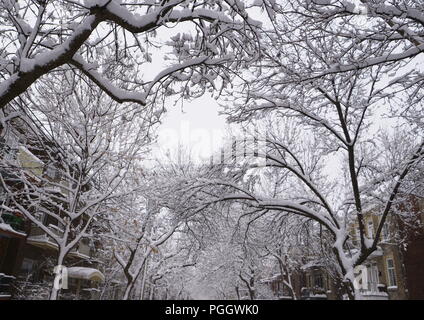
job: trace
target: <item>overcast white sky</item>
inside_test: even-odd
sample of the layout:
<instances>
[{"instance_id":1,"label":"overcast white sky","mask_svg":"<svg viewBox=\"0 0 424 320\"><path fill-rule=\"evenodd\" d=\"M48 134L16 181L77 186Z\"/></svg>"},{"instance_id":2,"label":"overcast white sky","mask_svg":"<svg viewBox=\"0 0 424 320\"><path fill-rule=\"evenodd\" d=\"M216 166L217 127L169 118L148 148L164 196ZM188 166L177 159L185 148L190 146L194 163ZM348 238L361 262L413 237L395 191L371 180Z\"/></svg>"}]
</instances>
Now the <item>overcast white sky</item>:
<instances>
[{"instance_id":1,"label":"overcast white sky","mask_svg":"<svg viewBox=\"0 0 424 320\"><path fill-rule=\"evenodd\" d=\"M162 159L169 151L174 159L180 144L184 150L190 151L193 158L197 160L206 160L223 146L223 138L226 134L226 122L225 117L219 115L220 105L209 95L207 94L202 97L190 102L185 101L176 105L169 103L166 107L167 111L161 120L162 122L158 129L158 140L153 147L151 157ZM152 47L148 49L152 54L153 62L146 65L145 76L148 78L154 78L161 69L170 64L162 58L171 47L154 48ZM172 26L158 30L159 39L167 40L172 36L178 33L189 33L192 27L190 24L181 24L176 26ZM381 105L380 111L375 114L376 119L374 128L368 132L371 138L378 129L390 127L390 120L382 116L386 108ZM340 172L341 166L340 160L335 157L327 164L328 168L328 173L333 179L337 179ZM424 56L420 55L413 62L408 64L408 68L403 70L406 72L413 68L418 68L424 72ZM387 75L387 80L382 82L383 85L392 79L401 75L399 73L394 75ZM261 14L258 12L256 19L260 18Z\"/></svg>"},{"instance_id":2,"label":"overcast white sky","mask_svg":"<svg viewBox=\"0 0 424 320\"><path fill-rule=\"evenodd\" d=\"M163 119L158 131L158 141L155 145L153 154L159 157L168 151L174 153L180 144L185 149L191 152L193 157L198 160L208 158L222 146L222 139L225 134L226 124L225 117L219 115L219 104L209 95L206 95L191 102L180 103L175 106L169 106L168 110Z\"/></svg>"}]
</instances>

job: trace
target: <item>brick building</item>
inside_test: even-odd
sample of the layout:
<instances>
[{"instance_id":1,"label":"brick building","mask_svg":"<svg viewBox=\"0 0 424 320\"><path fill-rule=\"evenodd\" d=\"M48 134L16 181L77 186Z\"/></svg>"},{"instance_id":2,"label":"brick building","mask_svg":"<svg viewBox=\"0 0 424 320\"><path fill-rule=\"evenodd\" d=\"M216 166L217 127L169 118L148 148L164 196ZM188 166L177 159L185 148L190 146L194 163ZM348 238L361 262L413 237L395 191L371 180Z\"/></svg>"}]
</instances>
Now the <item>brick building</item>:
<instances>
[{"instance_id":1,"label":"brick building","mask_svg":"<svg viewBox=\"0 0 424 320\"><path fill-rule=\"evenodd\" d=\"M370 255L363 265L366 269L366 275L367 284L361 293L364 299L377 300L389 300L424 299L424 200L411 196L395 209L401 213L405 213L409 218L407 224L396 215L389 216L385 223L377 250ZM309 260L292 277L292 283L298 298L305 299L342 299L344 294L339 280L331 276L324 264L314 257L304 257ZM272 277L266 280L275 296L288 298L291 294L283 283L281 274L277 273ZM376 214L377 210L370 210L364 216L364 222L366 227L365 234L368 238L373 238L377 229L380 217ZM350 228L350 235L354 245L359 245L359 232L356 224L352 224Z\"/></svg>"},{"instance_id":2,"label":"brick building","mask_svg":"<svg viewBox=\"0 0 424 320\"><path fill-rule=\"evenodd\" d=\"M42 283L47 284L46 292L48 294L54 278L52 261L54 261L58 253L58 244L35 224L30 222L19 210L5 210L0 205L0 299L6 299L23 297L36 287ZM0 141L1 177L9 190L18 190L22 187L18 178L13 173L13 167L18 166L25 169L28 179L35 181L42 175L57 182L60 177L56 172L54 167L46 165L43 161L43 148L40 148L31 139L31 133L18 123L4 131ZM65 265L71 267L67 270L69 290L62 290L62 298L75 297L86 299L97 297L96 284L104 280L104 276L98 269L100 265L98 261L93 258L99 244L91 242L84 238L70 251L65 260ZM40 203L37 207L31 209L43 225L59 235L62 231L58 222L45 210L53 210ZM7 193L0 182L0 204L8 208L14 208L13 202L8 199ZM49 295L37 297L47 299ZM62 189L54 192L64 192Z\"/></svg>"}]
</instances>

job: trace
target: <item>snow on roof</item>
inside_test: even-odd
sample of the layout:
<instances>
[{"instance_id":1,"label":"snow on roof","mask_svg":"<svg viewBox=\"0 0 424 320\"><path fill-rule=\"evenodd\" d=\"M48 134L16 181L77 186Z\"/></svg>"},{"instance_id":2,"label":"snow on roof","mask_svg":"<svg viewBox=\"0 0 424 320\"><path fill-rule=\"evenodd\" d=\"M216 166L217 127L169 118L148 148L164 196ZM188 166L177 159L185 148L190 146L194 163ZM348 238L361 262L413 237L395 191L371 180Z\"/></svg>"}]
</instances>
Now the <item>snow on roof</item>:
<instances>
[{"instance_id":1,"label":"snow on roof","mask_svg":"<svg viewBox=\"0 0 424 320\"><path fill-rule=\"evenodd\" d=\"M16 277L2 273L0 273L0 278L3 278L16 279Z\"/></svg>"},{"instance_id":2,"label":"snow on roof","mask_svg":"<svg viewBox=\"0 0 424 320\"><path fill-rule=\"evenodd\" d=\"M94 292L92 291L96 292L100 292L100 290L96 288L86 288L81 290L91 292Z\"/></svg>"},{"instance_id":3,"label":"snow on roof","mask_svg":"<svg viewBox=\"0 0 424 320\"><path fill-rule=\"evenodd\" d=\"M271 282L275 280L279 280L281 277L282 276L281 273L277 273L273 274L271 277L263 278L260 282L262 283Z\"/></svg>"},{"instance_id":4,"label":"snow on roof","mask_svg":"<svg viewBox=\"0 0 424 320\"><path fill-rule=\"evenodd\" d=\"M372 252L368 257L367 259L371 259L373 258L382 256L384 254L382 249L380 247L376 247L378 248Z\"/></svg>"},{"instance_id":5,"label":"snow on roof","mask_svg":"<svg viewBox=\"0 0 424 320\"><path fill-rule=\"evenodd\" d=\"M368 291L361 292L361 295L364 296L377 296L388 297L388 294L385 292L379 292L369 291Z\"/></svg>"},{"instance_id":6,"label":"snow on roof","mask_svg":"<svg viewBox=\"0 0 424 320\"><path fill-rule=\"evenodd\" d=\"M44 162L37 157L30 151L25 147L23 146L19 146L20 151L23 152L31 158L31 160L41 165L42 167L44 164Z\"/></svg>"},{"instance_id":7,"label":"snow on roof","mask_svg":"<svg viewBox=\"0 0 424 320\"><path fill-rule=\"evenodd\" d=\"M56 249L58 248L58 244L50 239L50 237L46 234L42 234L44 235L32 236L28 237L27 239L27 243L44 248L45 247L49 248Z\"/></svg>"},{"instance_id":8,"label":"snow on roof","mask_svg":"<svg viewBox=\"0 0 424 320\"><path fill-rule=\"evenodd\" d=\"M98 270L93 268L81 267L71 267L67 269L68 276L71 278L82 279L94 281L99 281L103 282L105 279L104 275Z\"/></svg>"},{"instance_id":9,"label":"snow on roof","mask_svg":"<svg viewBox=\"0 0 424 320\"><path fill-rule=\"evenodd\" d=\"M323 267L324 265L324 264L320 262L315 260L316 261L311 261L305 264L300 268L303 270L305 270L310 268L319 267Z\"/></svg>"},{"instance_id":10,"label":"snow on roof","mask_svg":"<svg viewBox=\"0 0 424 320\"><path fill-rule=\"evenodd\" d=\"M26 237L26 234L21 232L19 232L15 230L8 224L4 223L0 223L0 231L5 231L9 234L14 235L21 237Z\"/></svg>"}]
</instances>

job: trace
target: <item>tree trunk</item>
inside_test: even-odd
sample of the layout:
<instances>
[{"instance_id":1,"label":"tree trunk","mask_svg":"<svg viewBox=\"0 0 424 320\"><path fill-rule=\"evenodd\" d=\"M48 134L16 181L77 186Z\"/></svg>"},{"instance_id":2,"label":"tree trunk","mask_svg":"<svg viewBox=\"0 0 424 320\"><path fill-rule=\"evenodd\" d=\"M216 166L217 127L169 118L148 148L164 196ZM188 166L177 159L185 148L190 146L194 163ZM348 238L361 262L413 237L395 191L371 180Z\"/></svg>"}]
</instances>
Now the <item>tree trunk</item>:
<instances>
[{"instance_id":1,"label":"tree trunk","mask_svg":"<svg viewBox=\"0 0 424 320\"><path fill-rule=\"evenodd\" d=\"M62 270L57 270L57 272L61 272L61 274L60 278L58 278L59 276L60 275L56 274L51 291L50 298L50 300L57 300L60 292L61 286L63 284L63 280L67 281L67 279L63 279L61 276L64 274L60 271ZM60 250L59 255L57 261L57 267L62 266L63 266L64 256L65 258L65 254L62 250L58 249ZM63 276L67 277L67 273Z\"/></svg>"},{"instance_id":2,"label":"tree trunk","mask_svg":"<svg viewBox=\"0 0 424 320\"><path fill-rule=\"evenodd\" d=\"M354 271L352 270L345 273L344 277L342 284L343 282L344 289L346 293L348 296L349 300L356 300L360 299L361 295L359 291L360 290L356 290L354 284L355 279L354 278Z\"/></svg>"},{"instance_id":3,"label":"tree trunk","mask_svg":"<svg viewBox=\"0 0 424 320\"><path fill-rule=\"evenodd\" d=\"M145 290L146 278L148 265L148 261L147 258L143 268L143 274L142 283L141 287L140 300L144 300L144 294Z\"/></svg>"},{"instance_id":4,"label":"tree trunk","mask_svg":"<svg viewBox=\"0 0 424 320\"><path fill-rule=\"evenodd\" d=\"M134 286L134 282L129 282L126 287L122 300L129 300L130 295Z\"/></svg>"},{"instance_id":5,"label":"tree trunk","mask_svg":"<svg viewBox=\"0 0 424 320\"><path fill-rule=\"evenodd\" d=\"M240 296L239 287L237 286L235 286L235 290L237 295L237 299L240 300L241 297Z\"/></svg>"},{"instance_id":6,"label":"tree trunk","mask_svg":"<svg viewBox=\"0 0 424 320\"><path fill-rule=\"evenodd\" d=\"M248 287L251 300L255 300L256 298L256 291L254 285L255 287L255 284L254 277L251 277L250 280L249 285Z\"/></svg>"},{"instance_id":7,"label":"tree trunk","mask_svg":"<svg viewBox=\"0 0 424 320\"><path fill-rule=\"evenodd\" d=\"M355 290L353 285L351 281L345 281L343 282L344 284L345 290L348 296L349 300L356 300L357 298L356 290Z\"/></svg>"},{"instance_id":8,"label":"tree trunk","mask_svg":"<svg viewBox=\"0 0 424 320\"><path fill-rule=\"evenodd\" d=\"M288 287L291 293L293 300L297 300L297 297L295 293L295 290L294 290L291 278L291 276L288 272L287 270L287 274L288 282L289 286Z\"/></svg>"}]
</instances>

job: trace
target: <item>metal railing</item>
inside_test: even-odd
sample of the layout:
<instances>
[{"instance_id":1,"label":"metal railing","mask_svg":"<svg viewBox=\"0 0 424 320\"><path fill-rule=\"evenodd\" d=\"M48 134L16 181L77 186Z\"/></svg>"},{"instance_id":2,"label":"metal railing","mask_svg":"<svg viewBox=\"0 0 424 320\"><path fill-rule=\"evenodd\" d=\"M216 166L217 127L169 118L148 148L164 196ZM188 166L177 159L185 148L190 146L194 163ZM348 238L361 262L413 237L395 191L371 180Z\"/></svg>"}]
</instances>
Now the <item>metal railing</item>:
<instances>
[{"instance_id":1,"label":"metal railing","mask_svg":"<svg viewBox=\"0 0 424 320\"><path fill-rule=\"evenodd\" d=\"M11 296L12 285L11 287L12 281L16 278L14 277L9 275L3 274L5 273L0 273L0 299L9 299Z\"/></svg>"},{"instance_id":2,"label":"metal railing","mask_svg":"<svg viewBox=\"0 0 424 320\"><path fill-rule=\"evenodd\" d=\"M43 238L43 236L50 242L55 243L51 236L47 235L41 228L34 224L33 223L30 231L29 236L29 237L36 238ZM91 247L86 243L82 240L80 240L78 244L70 253L78 253L86 256L91 257ZM63 232L58 228L52 225L48 225L49 229L54 233L60 237L63 235Z\"/></svg>"}]
</instances>

